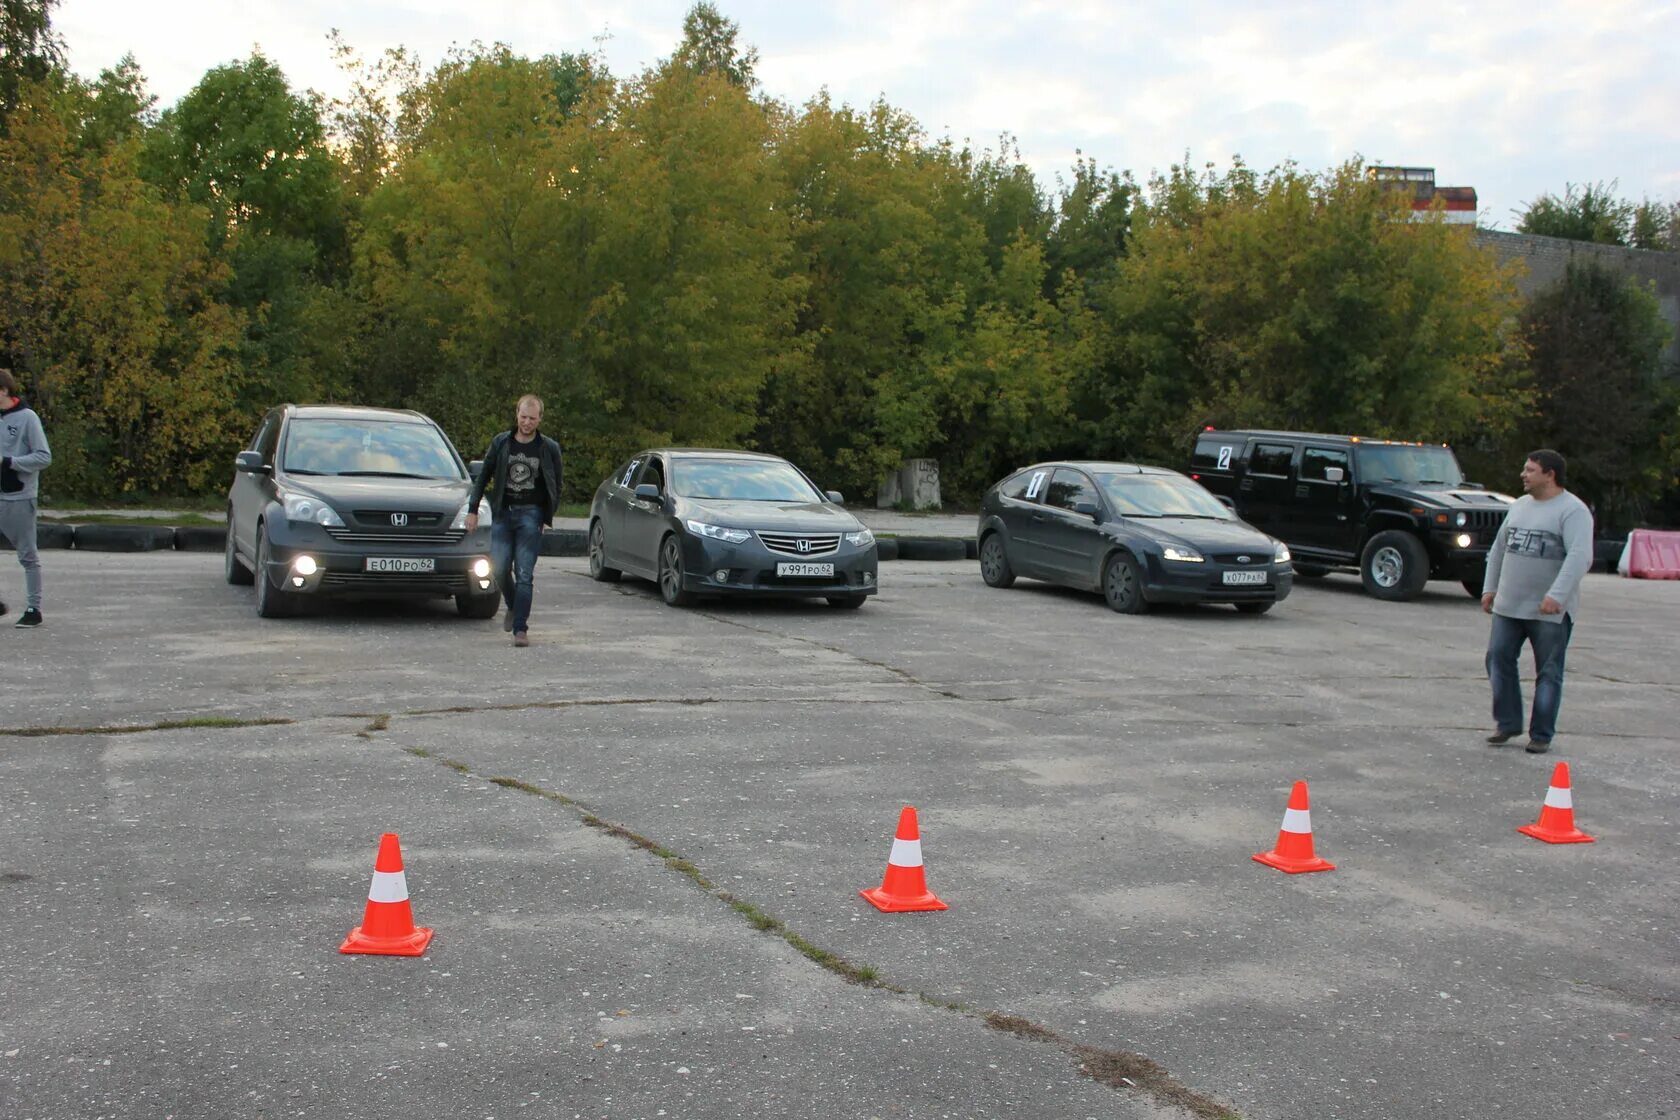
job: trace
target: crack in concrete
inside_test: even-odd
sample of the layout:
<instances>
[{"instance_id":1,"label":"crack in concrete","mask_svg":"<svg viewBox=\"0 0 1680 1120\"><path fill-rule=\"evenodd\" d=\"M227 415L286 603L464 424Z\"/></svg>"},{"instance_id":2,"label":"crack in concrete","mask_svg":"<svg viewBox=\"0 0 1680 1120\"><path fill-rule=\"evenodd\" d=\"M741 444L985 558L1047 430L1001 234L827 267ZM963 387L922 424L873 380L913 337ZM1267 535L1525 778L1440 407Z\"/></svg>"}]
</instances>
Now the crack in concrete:
<instances>
[{"instance_id":1,"label":"crack in concrete","mask_svg":"<svg viewBox=\"0 0 1680 1120\"><path fill-rule=\"evenodd\" d=\"M558 804L574 812L585 826L602 831L656 857L696 887L742 915L753 929L779 938L815 964L858 986L900 995L912 995L928 1006L978 1020L988 1028L1063 1050L1076 1061L1078 1073L1118 1091L1143 1091L1160 1103L1179 1108L1202 1120L1241 1120L1237 1113L1205 1094L1180 1083L1162 1066L1143 1055L1118 1049L1108 1050L1073 1041L1051 1028L1023 1018L904 988L880 977L874 966L857 964L820 947L750 901L717 887L698 866L671 849L618 823L607 820L575 798L513 777L482 775L458 760L437 757L422 748L408 747L406 753L435 762L464 776Z\"/></svg>"}]
</instances>

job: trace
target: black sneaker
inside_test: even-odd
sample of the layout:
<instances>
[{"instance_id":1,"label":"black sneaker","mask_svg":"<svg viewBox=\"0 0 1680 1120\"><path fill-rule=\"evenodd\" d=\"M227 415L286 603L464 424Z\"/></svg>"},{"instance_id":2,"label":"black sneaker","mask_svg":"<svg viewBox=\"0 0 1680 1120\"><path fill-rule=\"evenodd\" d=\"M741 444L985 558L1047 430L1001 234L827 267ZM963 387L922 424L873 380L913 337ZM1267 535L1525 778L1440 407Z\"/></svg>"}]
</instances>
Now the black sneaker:
<instances>
[{"instance_id":1,"label":"black sneaker","mask_svg":"<svg viewBox=\"0 0 1680 1120\"><path fill-rule=\"evenodd\" d=\"M1514 731L1508 732L1502 731L1498 731L1486 737L1486 743L1492 746L1502 746L1517 736L1521 732Z\"/></svg>"},{"instance_id":2,"label":"black sneaker","mask_svg":"<svg viewBox=\"0 0 1680 1120\"><path fill-rule=\"evenodd\" d=\"M1525 747L1526 753L1541 754L1549 752L1551 748L1550 740L1546 739L1540 739L1531 737Z\"/></svg>"},{"instance_id":3,"label":"black sneaker","mask_svg":"<svg viewBox=\"0 0 1680 1120\"><path fill-rule=\"evenodd\" d=\"M40 611L35 608L27 608L19 617L14 625L18 628L36 627L42 625L43 619Z\"/></svg>"},{"instance_id":4,"label":"black sneaker","mask_svg":"<svg viewBox=\"0 0 1680 1120\"><path fill-rule=\"evenodd\" d=\"M514 619L511 609L505 609L503 619L502 628L505 632L511 633L513 631Z\"/></svg>"},{"instance_id":5,"label":"black sneaker","mask_svg":"<svg viewBox=\"0 0 1680 1120\"><path fill-rule=\"evenodd\" d=\"M0 616L4 616L8 612L8 608L4 601L0 601Z\"/></svg>"}]
</instances>

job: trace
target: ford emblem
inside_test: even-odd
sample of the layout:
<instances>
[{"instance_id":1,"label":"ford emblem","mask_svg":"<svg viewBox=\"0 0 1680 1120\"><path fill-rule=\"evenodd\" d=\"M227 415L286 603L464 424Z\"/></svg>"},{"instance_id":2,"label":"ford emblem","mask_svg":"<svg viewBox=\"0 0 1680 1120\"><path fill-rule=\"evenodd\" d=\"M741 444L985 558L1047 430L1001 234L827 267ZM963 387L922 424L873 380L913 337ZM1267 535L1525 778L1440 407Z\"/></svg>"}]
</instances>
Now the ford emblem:
<instances>
[{"instance_id":1,"label":"ford emblem","mask_svg":"<svg viewBox=\"0 0 1680 1120\"><path fill-rule=\"evenodd\" d=\"M1250 562L1251 558L1247 555L1238 555L1236 558L1237 562L1245 564Z\"/></svg>"}]
</instances>

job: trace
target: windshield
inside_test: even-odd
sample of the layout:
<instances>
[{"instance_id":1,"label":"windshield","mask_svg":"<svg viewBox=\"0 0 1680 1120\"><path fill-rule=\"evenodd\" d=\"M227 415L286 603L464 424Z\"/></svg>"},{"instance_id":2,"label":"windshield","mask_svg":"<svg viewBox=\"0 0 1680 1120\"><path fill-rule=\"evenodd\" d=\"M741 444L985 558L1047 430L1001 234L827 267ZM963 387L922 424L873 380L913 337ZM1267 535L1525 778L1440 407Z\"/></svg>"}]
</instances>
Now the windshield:
<instances>
[{"instance_id":1,"label":"windshield","mask_svg":"<svg viewBox=\"0 0 1680 1120\"><path fill-rule=\"evenodd\" d=\"M1453 486L1461 485L1464 476L1452 451L1446 447L1358 444L1355 449L1360 478L1366 482L1426 483Z\"/></svg>"},{"instance_id":2,"label":"windshield","mask_svg":"<svg viewBox=\"0 0 1680 1120\"><path fill-rule=\"evenodd\" d=\"M376 420L298 418L289 424L280 464L287 473L332 476L400 477L426 479L458 480L464 477L459 461L440 432L429 424Z\"/></svg>"},{"instance_id":3,"label":"windshield","mask_svg":"<svg viewBox=\"0 0 1680 1120\"><path fill-rule=\"evenodd\" d=\"M823 497L795 468L784 462L767 460L676 459L672 465L672 491L679 496L698 499L767 501L808 503L822 501Z\"/></svg>"},{"instance_id":4,"label":"windshield","mask_svg":"<svg viewBox=\"0 0 1680 1120\"><path fill-rule=\"evenodd\" d=\"M1218 499L1200 485L1185 478L1169 475L1132 475L1098 474L1096 478L1108 500L1121 515L1127 517L1189 517L1231 520L1235 517Z\"/></svg>"}]
</instances>

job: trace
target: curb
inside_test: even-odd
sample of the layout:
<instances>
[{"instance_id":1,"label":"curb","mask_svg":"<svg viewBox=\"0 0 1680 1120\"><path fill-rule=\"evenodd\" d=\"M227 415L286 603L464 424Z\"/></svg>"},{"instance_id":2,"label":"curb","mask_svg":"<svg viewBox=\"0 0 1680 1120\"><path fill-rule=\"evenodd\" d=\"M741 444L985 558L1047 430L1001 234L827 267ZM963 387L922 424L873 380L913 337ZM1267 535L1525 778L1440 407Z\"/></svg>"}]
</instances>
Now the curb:
<instances>
[{"instance_id":1,"label":"curb","mask_svg":"<svg viewBox=\"0 0 1680 1120\"><path fill-rule=\"evenodd\" d=\"M905 560L940 561L960 561L968 558L968 541L960 538L926 537L898 537L898 557Z\"/></svg>"},{"instance_id":2,"label":"curb","mask_svg":"<svg viewBox=\"0 0 1680 1120\"><path fill-rule=\"evenodd\" d=\"M581 530L567 529L545 529L542 536L541 555L555 557L572 557L588 555L587 533Z\"/></svg>"},{"instance_id":3,"label":"curb","mask_svg":"<svg viewBox=\"0 0 1680 1120\"><path fill-rule=\"evenodd\" d=\"M173 550L175 541L175 528L167 526L142 526L89 524L74 526L74 545L78 551L128 552Z\"/></svg>"}]
</instances>

